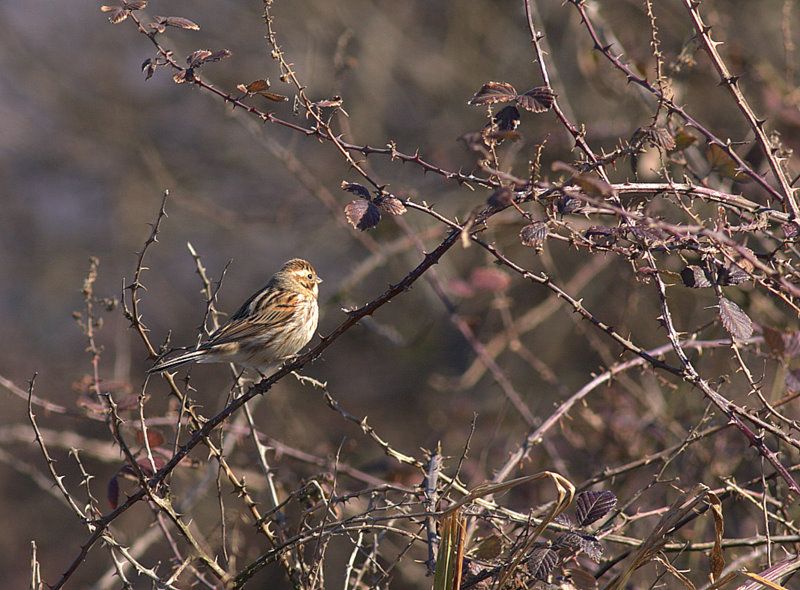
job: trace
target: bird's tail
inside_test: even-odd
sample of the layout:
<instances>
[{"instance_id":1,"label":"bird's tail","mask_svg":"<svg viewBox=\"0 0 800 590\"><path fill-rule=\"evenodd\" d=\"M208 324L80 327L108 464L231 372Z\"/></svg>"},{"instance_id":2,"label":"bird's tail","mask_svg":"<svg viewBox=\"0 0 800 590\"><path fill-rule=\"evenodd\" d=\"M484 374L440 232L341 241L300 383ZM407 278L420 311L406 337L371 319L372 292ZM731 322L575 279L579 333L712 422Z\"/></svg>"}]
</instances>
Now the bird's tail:
<instances>
[{"instance_id":1,"label":"bird's tail","mask_svg":"<svg viewBox=\"0 0 800 590\"><path fill-rule=\"evenodd\" d=\"M149 374L157 373L172 369L188 363L194 362L208 354L208 350L196 350L182 354L170 359L165 359L158 362L146 372Z\"/></svg>"}]
</instances>

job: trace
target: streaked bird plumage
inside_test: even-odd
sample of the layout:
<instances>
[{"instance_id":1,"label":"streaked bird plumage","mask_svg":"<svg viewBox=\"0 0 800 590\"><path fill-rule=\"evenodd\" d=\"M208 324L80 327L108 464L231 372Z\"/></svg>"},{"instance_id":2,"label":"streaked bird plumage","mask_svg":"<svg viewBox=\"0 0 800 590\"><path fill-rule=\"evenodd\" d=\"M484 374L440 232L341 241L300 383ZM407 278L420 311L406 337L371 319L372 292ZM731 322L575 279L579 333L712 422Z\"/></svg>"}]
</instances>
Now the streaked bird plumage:
<instances>
[{"instance_id":1,"label":"streaked bird plumage","mask_svg":"<svg viewBox=\"0 0 800 590\"><path fill-rule=\"evenodd\" d=\"M148 372L153 373L169 370L191 362L230 362L264 373L272 365L296 354L310 341L316 330L318 322L318 285L321 281L311 264L301 259L291 259L285 263L263 288L255 293L217 330L195 350L156 363Z\"/></svg>"}]
</instances>

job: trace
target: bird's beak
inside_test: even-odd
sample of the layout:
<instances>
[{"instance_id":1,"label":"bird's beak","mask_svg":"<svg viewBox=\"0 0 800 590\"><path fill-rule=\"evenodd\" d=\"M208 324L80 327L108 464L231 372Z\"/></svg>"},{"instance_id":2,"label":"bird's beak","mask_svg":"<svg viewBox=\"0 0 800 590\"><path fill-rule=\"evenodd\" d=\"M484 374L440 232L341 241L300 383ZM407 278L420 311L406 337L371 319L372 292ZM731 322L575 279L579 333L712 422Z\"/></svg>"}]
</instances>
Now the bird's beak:
<instances>
[{"instance_id":1,"label":"bird's beak","mask_svg":"<svg viewBox=\"0 0 800 590\"><path fill-rule=\"evenodd\" d=\"M322 279L318 277L316 280L317 283L319 284L323 282L323 279Z\"/></svg>"}]
</instances>

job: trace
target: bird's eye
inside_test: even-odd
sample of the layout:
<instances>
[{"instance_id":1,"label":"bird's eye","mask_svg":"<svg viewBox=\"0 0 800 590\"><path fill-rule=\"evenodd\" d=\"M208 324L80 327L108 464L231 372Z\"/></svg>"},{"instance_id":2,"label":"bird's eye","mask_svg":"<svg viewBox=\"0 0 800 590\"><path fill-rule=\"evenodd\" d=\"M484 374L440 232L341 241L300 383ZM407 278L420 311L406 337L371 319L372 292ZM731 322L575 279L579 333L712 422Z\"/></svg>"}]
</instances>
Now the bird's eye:
<instances>
[{"instance_id":1,"label":"bird's eye","mask_svg":"<svg viewBox=\"0 0 800 590\"><path fill-rule=\"evenodd\" d=\"M309 273L307 276L307 279L312 280L313 280L313 275Z\"/></svg>"}]
</instances>

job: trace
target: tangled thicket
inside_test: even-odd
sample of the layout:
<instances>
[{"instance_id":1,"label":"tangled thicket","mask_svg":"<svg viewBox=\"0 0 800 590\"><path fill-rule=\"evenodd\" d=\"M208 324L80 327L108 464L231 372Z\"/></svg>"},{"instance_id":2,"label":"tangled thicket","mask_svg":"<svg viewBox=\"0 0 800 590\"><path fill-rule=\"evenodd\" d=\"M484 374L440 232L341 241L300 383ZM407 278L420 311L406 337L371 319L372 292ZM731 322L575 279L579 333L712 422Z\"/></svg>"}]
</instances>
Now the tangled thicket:
<instances>
[{"instance_id":1,"label":"tangled thicket","mask_svg":"<svg viewBox=\"0 0 800 590\"><path fill-rule=\"evenodd\" d=\"M172 77L175 93L207 94L264 144L272 161L312 194L340 236L354 238L364 254L333 295L322 334L307 350L263 379L231 369L227 387L211 386L185 372L145 378L144 368L128 382L114 381L100 341L104 318L123 315L141 351L151 362L173 345L165 330L150 329L147 281L162 271L148 262L177 216L167 190L120 297L97 291L102 258L93 258L83 286L84 308L74 315L90 353L90 373L77 384L79 422L105 423L106 449L90 448L91 438L48 429L51 416L77 412L42 396L33 378L26 389L4 379L3 386L28 400L30 424L59 497L85 528L85 538L61 540L71 556L57 579L42 578L35 544L30 588L69 587L92 560L107 570L93 587L437 588L784 588L797 569L800 448L800 354L799 307L800 165L779 130L799 127L792 0L772 3L784 12L781 34L763 40L784 52L784 67L756 67L758 55L727 54L727 44L750 17L734 3L681 0L614 3L574 0L546 9L558 19L574 20L574 39L545 31L538 0L496 3L531 42L513 68L525 86L495 77L474 80L474 94L459 99L481 124L458 132L470 165L439 163L434 145L408 149L391 139L377 147L358 142L355 126L363 98L349 89L346 76L363 66L352 54L353 32L341 30L329 61L333 81L320 86L297 66L283 43L310 33L280 26L283 3L264 0L262 25L273 77L238 80L230 49L170 50L172 35L189 36L196 47L211 43L191 17L150 15L169 7L145 0L102 6L123 44L139 43L151 53L142 65L144 79ZM377 337L368 347L429 372L430 412L450 415L447 429L426 426L434 421L392 409L404 402L386 397L387 413L376 419L341 399L337 382L316 377L317 362L352 336L354 326L365 326ZM270 406L276 383L294 382L328 408L332 439L355 438L383 456L383 463L353 464L346 440L326 454L303 446L322 436L310 419L308 439L278 440L253 417L257 406ZM611 135L601 107L583 122L575 116L576 78L563 72L573 43L581 72L631 112L625 135ZM218 296L227 267L213 276L190 244L191 259L206 305L198 336L220 324ZM314 165L285 146L296 137L331 153L348 167L339 187L317 177ZM444 342L426 340L426 324L442 314L468 359L453 376ZM354 306L353 286L384 266L392 270L391 284ZM603 5L637 18L639 32L616 35ZM418 282L429 294L388 323L380 321L385 309L400 308ZM113 443L114 473L101 479L84 457L96 461ZM378 367L352 380L380 391L386 377ZM708 112L708 100L725 114L708 123L697 111ZM584 380L577 388L561 374L566 364ZM419 357L399 354L398 345L426 349ZM766 99L753 99L755 81L763 83ZM218 412L206 400L222 398L228 400ZM411 435L430 434L409 444L402 421ZM461 393L479 390L484 403Z\"/></svg>"}]
</instances>

